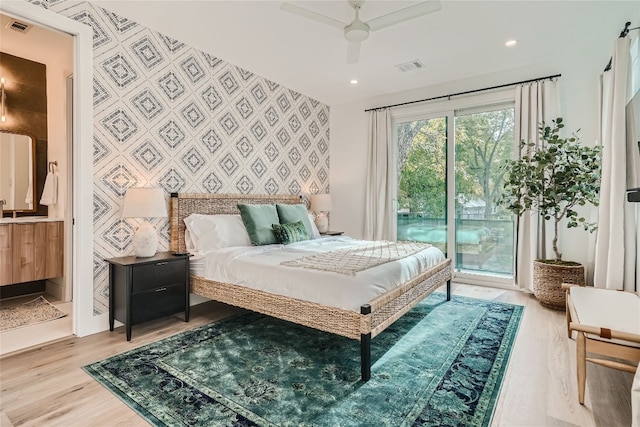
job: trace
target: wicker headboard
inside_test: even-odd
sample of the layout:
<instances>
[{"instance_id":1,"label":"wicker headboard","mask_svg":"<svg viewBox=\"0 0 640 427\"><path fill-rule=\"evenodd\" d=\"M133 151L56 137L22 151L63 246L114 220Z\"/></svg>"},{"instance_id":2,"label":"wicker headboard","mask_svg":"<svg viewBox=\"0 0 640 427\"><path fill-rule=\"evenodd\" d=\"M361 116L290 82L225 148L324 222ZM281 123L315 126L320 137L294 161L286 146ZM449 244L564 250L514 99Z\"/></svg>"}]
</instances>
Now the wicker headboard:
<instances>
[{"instance_id":1,"label":"wicker headboard","mask_svg":"<svg viewBox=\"0 0 640 427\"><path fill-rule=\"evenodd\" d=\"M170 204L170 250L177 252L186 252L185 237L185 226L184 219L193 213L206 214L240 214L236 204L267 204L271 203L294 204L301 203L301 197L296 195L242 195L222 194L200 193L172 193Z\"/></svg>"}]
</instances>

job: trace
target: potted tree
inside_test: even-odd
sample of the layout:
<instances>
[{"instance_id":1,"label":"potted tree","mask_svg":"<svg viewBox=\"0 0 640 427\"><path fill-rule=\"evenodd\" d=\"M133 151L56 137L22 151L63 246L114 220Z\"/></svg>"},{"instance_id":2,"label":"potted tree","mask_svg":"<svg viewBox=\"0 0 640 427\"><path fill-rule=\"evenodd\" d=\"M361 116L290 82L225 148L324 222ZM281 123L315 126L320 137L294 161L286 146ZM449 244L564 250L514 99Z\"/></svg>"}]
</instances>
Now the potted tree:
<instances>
[{"instance_id":1,"label":"potted tree","mask_svg":"<svg viewBox=\"0 0 640 427\"><path fill-rule=\"evenodd\" d=\"M539 127L540 145L530 142L520 141L520 149L525 155L516 160L507 160L505 164L506 175L503 193L497 201L513 214L520 216L529 211L539 214L545 220L552 220L554 229L553 248L555 259L534 260L534 294L542 305L550 308L565 309L565 294L561 287L562 283L584 284L584 268L580 263L563 260L558 241L560 222L566 219L566 227L571 228L580 227L592 233L596 228L596 224L587 222L575 209L588 203L597 206L600 184L601 146L587 147L580 144L577 132L568 138L560 137L559 132L564 127L563 118L557 118L550 127L543 122Z\"/></svg>"}]
</instances>

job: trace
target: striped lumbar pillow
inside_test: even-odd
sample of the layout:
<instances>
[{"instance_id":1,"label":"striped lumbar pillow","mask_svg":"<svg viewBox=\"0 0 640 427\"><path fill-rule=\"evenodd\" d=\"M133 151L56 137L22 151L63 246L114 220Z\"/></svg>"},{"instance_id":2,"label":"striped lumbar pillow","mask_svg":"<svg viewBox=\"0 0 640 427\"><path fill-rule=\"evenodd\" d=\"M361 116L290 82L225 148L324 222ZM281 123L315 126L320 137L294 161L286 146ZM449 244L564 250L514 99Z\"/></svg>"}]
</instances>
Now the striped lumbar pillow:
<instances>
[{"instance_id":1,"label":"striped lumbar pillow","mask_svg":"<svg viewBox=\"0 0 640 427\"><path fill-rule=\"evenodd\" d=\"M296 221L298 222L283 224L272 224L272 228L278 242L286 245L287 244L293 243L301 241L308 240L309 238L305 225L302 221Z\"/></svg>"}]
</instances>

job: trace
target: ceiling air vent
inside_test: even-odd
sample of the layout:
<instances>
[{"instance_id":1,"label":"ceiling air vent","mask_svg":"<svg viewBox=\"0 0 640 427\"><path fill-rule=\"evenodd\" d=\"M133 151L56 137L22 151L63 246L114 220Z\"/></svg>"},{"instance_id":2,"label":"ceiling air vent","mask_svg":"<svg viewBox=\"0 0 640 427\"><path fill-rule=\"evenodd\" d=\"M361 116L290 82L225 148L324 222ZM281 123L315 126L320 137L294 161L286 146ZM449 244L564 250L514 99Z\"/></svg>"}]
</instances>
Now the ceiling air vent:
<instances>
[{"instance_id":1,"label":"ceiling air vent","mask_svg":"<svg viewBox=\"0 0 640 427\"><path fill-rule=\"evenodd\" d=\"M32 25L13 19L8 23L6 27L19 32L23 33L27 33L32 27Z\"/></svg>"},{"instance_id":2,"label":"ceiling air vent","mask_svg":"<svg viewBox=\"0 0 640 427\"><path fill-rule=\"evenodd\" d=\"M414 60L401 64L396 65L394 66L400 70L400 71L405 72L420 69L425 67L424 63L423 63L419 60Z\"/></svg>"}]
</instances>

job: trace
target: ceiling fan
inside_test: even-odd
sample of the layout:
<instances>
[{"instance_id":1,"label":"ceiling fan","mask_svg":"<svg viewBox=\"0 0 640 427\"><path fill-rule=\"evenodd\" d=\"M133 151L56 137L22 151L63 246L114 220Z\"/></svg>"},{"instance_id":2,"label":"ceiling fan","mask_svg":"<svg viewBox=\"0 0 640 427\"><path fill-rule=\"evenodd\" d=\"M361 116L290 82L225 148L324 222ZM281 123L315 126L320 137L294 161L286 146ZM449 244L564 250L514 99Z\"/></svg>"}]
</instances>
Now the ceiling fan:
<instances>
[{"instance_id":1,"label":"ceiling fan","mask_svg":"<svg viewBox=\"0 0 640 427\"><path fill-rule=\"evenodd\" d=\"M430 0L421 2L416 4L364 22L358 17L365 0L348 0L349 5L355 10L355 18L352 22L348 24L291 3L285 2L281 4L280 9L289 12L344 30L344 36L349 41L347 52L347 63L354 63L358 62L361 42L368 38L370 31L375 31L384 28L424 15L440 10L442 6L440 0Z\"/></svg>"}]
</instances>

